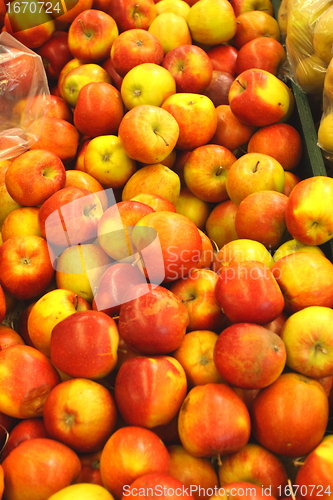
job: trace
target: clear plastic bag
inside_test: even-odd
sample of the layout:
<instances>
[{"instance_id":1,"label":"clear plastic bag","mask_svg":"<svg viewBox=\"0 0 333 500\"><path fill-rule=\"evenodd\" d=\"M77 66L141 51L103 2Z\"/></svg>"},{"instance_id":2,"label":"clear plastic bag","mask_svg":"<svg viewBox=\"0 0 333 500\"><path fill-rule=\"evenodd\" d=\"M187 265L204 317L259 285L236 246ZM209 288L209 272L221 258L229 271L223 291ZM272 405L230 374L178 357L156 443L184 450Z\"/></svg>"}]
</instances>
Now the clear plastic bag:
<instances>
[{"instance_id":1,"label":"clear plastic bag","mask_svg":"<svg viewBox=\"0 0 333 500\"><path fill-rule=\"evenodd\" d=\"M34 121L46 115L48 110L48 103L47 98L50 94L46 73L40 56L26 47L5 31L0 36L0 160L11 159L29 149L31 145L38 140L43 121L40 119L40 128L36 130L35 126L32 132L32 125Z\"/></svg>"}]
</instances>

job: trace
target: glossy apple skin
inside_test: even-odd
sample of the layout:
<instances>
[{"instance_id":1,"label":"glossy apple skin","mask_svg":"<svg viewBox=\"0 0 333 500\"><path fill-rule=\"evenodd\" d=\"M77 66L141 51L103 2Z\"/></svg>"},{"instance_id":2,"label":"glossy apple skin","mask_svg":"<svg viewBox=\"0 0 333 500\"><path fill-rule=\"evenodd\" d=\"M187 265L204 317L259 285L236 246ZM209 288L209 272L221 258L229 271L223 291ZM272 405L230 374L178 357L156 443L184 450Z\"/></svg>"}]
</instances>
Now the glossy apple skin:
<instances>
[{"instance_id":1,"label":"glossy apple skin","mask_svg":"<svg viewBox=\"0 0 333 500\"><path fill-rule=\"evenodd\" d=\"M285 172L285 187L283 193L284 194L288 197L291 193L293 189L301 180L301 178L292 172L286 171Z\"/></svg>"},{"instance_id":2,"label":"glossy apple skin","mask_svg":"<svg viewBox=\"0 0 333 500\"><path fill-rule=\"evenodd\" d=\"M287 473L281 460L263 447L257 444L249 443L240 451L225 457L224 457L222 466L219 467L218 473L221 486L234 482L251 480L251 482L264 488L270 488L273 496L278 498L282 488L287 485Z\"/></svg>"},{"instance_id":3,"label":"glossy apple skin","mask_svg":"<svg viewBox=\"0 0 333 500\"><path fill-rule=\"evenodd\" d=\"M185 307L179 299L170 291L164 287L158 286L151 288L146 283L133 286L129 292L124 296L125 303L121 305L118 325L119 333L129 347L134 350L142 354L156 355L169 353L178 348L185 334L189 319L188 313Z\"/></svg>"},{"instance_id":4,"label":"glossy apple skin","mask_svg":"<svg viewBox=\"0 0 333 500\"><path fill-rule=\"evenodd\" d=\"M35 297L44 292L50 284L54 275L54 269L51 260L47 242L41 236L29 235L27 236L14 236L5 241L0 248L0 284L10 293L16 298L20 300L27 300Z\"/></svg>"},{"instance_id":5,"label":"glossy apple skin","mask_svg":"<svg viewBox=\"0 0 333 500\"><path fill-rule=\"evenodd\" d=\"M192 388L185 399L180 410L178 424L179 435L183 446L189 453L196 457L213 457L219 453L222 455L236 452L246 445L250 436L250 418L248 410L243 402L230 387L224 384L206 384Z\"/></svg>"},{"instance_id":6,"label":"glossy apple skin","mask_svg":"<svg viewBox=\"0 0 333 500\"><path fill-rule=\"evenodd\" d=\"M52 330L56 324L69 315L84 310L90 310L90 304L72 291L61 289L56 289L48 292L31 305L30 311L26 311L28 316L26 326L29 339L37 349L49 357L50 355L50 342Z\"/></svg>"},{"instance_id":7,"label":"glossy apple skin","mask_svg":"<svg viewBox=\"0 0 333 500\"><path fill-rule=\"evenodd\" d=\"M286 237L285 208L289 198L280 192L266 190L253 193L243 199L238 208L235 220L235 227L239 238L251 239L264 244L267 249L271 250L276 248L283 242Z\"/></svg>"},{"instance_id":8,"label":"glossy apple skin","mask_svg":"<svg viewBox=\"0 0 333 500\"><path fill-rule=\"evenodd\" d=\"M249 140L247 151L248 153L257 152L273 156L283 167L287 171L292 170L297 167L302 158L303 150L302 140L300 135L296 128L287 123L280 123L261 128Z\"/></svg>"},{"instance_id":9,"label":"glossy apple skin","mask_svg":"<svg viewBox=\"0 0 333 500\"><path fill-rule=\"evenodd\" d=\"M1 383L3 388L2 395L0 399L0 411L16 418L28 418L37 417L42 415L44 403L49 393L60 381L59 375L47 357L35 348L24 345L16 345L0 352L1 365L6 368L1 377ZM25 377L21 377L21 372L17 372L17 363L20 363L21 370L24 370Z\"/></svg>"},{"instance_id":10,"label":"glossy apple skin","mask_svg":"<svg viewBox=\"0 0 333 500\"><path fill-rule=\"evenodd\" d=\"M214 104L208 97L201 94L184 92L182 93L177 93L167 98L162 104L162 108L170 113L176 120L179 126L179 137L176 144L177 149L184 150L192 150L209 142L215 133L217 126L217 117Z\"/></svg>"},{"instance_id":11,"label":"glossy apple skin","mask_svg":"<svg viewBox=\"0 0 333 500\"><path fill-rule=\"evenodd\" d=\"M201 493L209 488L215 489L219 487L218 477L213 465L207 458L202 458L194 457L187 452L181 445L172 445L167 447L170 455L170 475L189 488L192 487L193 497L197 500L201 498L208 499L209 495L204 495Z\"/></svg>"},{"instance_id":12,"label":"glossy apple skin","mask_svg":"<svg viewBox=\"0 0 333 500\"><path fill-rule=\"evenodd\" d=\"M252 11L245 12L237 16L236 20L237 26L237 30L233 40L233 44L238 50L248 42L259 37L270 37L280 42L281 35L279 25L276 19L266 12L255 10L250 10Z\"/></svg>"},{"instance_id":13,"label":"glossy apple skin","mask_svg":"<svg viewBox=\"0 0 333 500\"><path fill-rule=\"evenodd\" d=\"M110 135L115 134L118 130L119 125L124 114L124 108L119 91L114 87L108 83L104 82L93 82L84 86L80 91L74 112L74 123L77 129L84 135L90 137L95 137L103 135ZM103 114L98 113L98 120L96 115L97 110L103 108Z\"/></svg>"},{"instance_id":14,"label":"glossy apple skin","mask_svg":"<svg viewBox=\"0 0 333 500\"><path fill-rule=\"evenodd\" d=\"M212 62L205 51L199 47L194 45L182 45L169 51L165 56L162 63L163 67L170 71L175 79L177 92L185 92L202 93L210 83L212 78L213 70Z\"/></svg>"},{"instance_id":15,"label":"glossy apple skin","mask_svg":"<svg viewBox=\"0 0 333 500\"><path fill-rule=\"evenodd\" d=\"M50 356L53 364L61 371L72 377L83 377L95 380L104 377L115 368L117 361L117 352L119 340L118 328L114 320L102 312L89 310L79 312L64 319L53 328L51 336L50 351Z\"/></svg>"},{"instance_id":16,"label":"glossy apple skin","mask_svg":"<svg viewBox=\"0 0 333 500\"><path fill-rule=\"evenodd\" d=\"M10 327L4 325L0 325L0 350L2 350L12 346L12 345L16 345L19 344L24 345L25 343L23 339L15 330ZM1 295L1 290L0 293Z\"/></svg>"},{"instance_id":17,"label":"glossy apple skin","mask_svg":"<svg viewBox=\"0 0 333 500\"><path fill-rule=\"evenodd\" d=\"M274 319L283 311L285 304L283 295L270 269L259 261L245 261L243 262L232 262L227 266L221 268L218 281L216 285L215 296L217 302L231 322L236 323L248 322L262 325Z\"/></svg>"},{"instance_id":18,"label":"glossy apple skin","mask_svg":"<svg viewBox=\"0 0 333 500\"><path fill-rule=\"evenodd\" d=\"M288 230L293 237L303 243L313 245L320 245L331 239L333 234L333 223L329 207L330 202L333 190L333 181L330 177L315 176L310 178L300 181L295 187L290 195L286 210L286 222Z\"/></svg>"},{"instance_id":19,"label":"glossy apple skin","mask_svg":"<svg viewBox=\"0 0 333 500\"><path fill-rule=\"evenodd\" d=\"M236 73L239 74L246 70L256 68L265 70L277 76L280 68L286 60L286 52L282 44L273 38L267 37L259 37L251 40L241 47L238 53L236 63Z\"/></svg>"},{"instance_id":20,"label":"glossy apple skin","mask_svg":"<svg viewBox=\"0 0 333 500\"><path fill-rule=\"evenodd\" d=\"M237 159L229 149L215 144L207 144L196 148L191 152L184 166L184 179L187 186L193 194L203 201L217 203L227 200L229 198L226 189L226 181L229 169Z\"/></svg>"},{"instance_id":21,"label":"glossy apple skin","mask_svg":"<svg viewBox=\"0 0 333 500\"><path fill-rule=\"evenodd\" d=\"M214 349L214 362L223 379L231 385L246 389L261 389L273 383L281 374L285 366L286 360L286 349L283 342L279 336L263 327L255 324L247 323L240 323L229 326L221 332Z\"/></svg>"},{"instance_id":22,"label":"glossy apple skin","mask_svg":"<svg viewBox=\"0 0 333 500\"><path fill-rule=\"evenodd\" d=\"M79 60L75 58L71 67L71 62L68 63L68 68L65 66L63 70L63 75L61 74L58 79L58 87L60 95L72 108L75 108L80 90L88 83L97 82L102 82L111 83L111 79L107 71L100 65L96 63L87 63L83 64Z\"/></svg>"},{"instance_id":23,"label":"glossy apple skin","mask_svg":"<svg viewBox=\"0 0 333 500\"><path fill-rule=\"evenodd\" d=\"M234 114L231 110L230 105L227 103L216 106L217 120L217 127L212 139L211 142L225 147L232 152L238 148L247 144L249 140L256 130L256 128L242 123Z\"/></svg>"},{"instance_id":24,"label":"glossy apple skin","mask_svg":"<svg viewBox=\"0 0 333 500\"><path fill-rule=\"evenodd\" d=\"M79 454L79 458L81 463L81 471L79 476L76 482L78 484L82 483L97 484L103 487L103 483L101 478L100 467L100 461L102 449L95 452L84 454Z\"/></svg>"},{"instance_id":25,"label":"glossy apple skin","mask_svg":"<svg viewBox=\"0 0 333 500\"><path fill-rule=\"evenodd\" d=\"M309 306L316 306L333 307L333 264L324 256L318 253L310 252L297 252L286 256L274 263L271 270L285 296L285 304L287 312L292 313Z\"/></svg>"},{"instance_id":26,"label":"glossy apple skin","mask_svg":"<svg viewBox=\"0 0 333 500\"><path fill-rule=\"evenodd\" d=\"M45 402L43 416L45 428L51 437L65 444L79 453L89 453L100 450L116 428L117 410L113 395L102 385L94 381L83 378L72 378L57 385L49 394Z\"/></svg>"},{"instance_id":27,"label":"glossy apple skin","mask_svg":"<svg viewBox=\"0 0 333 500\"><path fill-rule=\"evenodd\" d=\"M132 28L121 33L114 42L111 48L111 59L113 67L120 77L124 77L130 69L139 64L146 63L162 64L164 54L162 46L159 40L151 33L146 30L139 28Z\"/></svg>"},{"instance_id":28,"label":"glossy apple skin","mask_svg":"<svg viewBox=\"0 0 333 500\"><path fill-rule=\"evenodd\" d=\"M46 431L42 417L36 417L34 418L29 418L19 421L15 426L10 432L8 440L1 454L1 461L4 461L7 456L22 442L29 439L40 438L48 438L50 437Z\"/></svg>"},{"instance_id":29,"label":"glossy apple skin","mask_svg":"<svg viewBox=\"0 0 333 500\"><path fill-rule=\"evenodd\" d=\"M180 214L167 211L159 211L147 215L140 219L133 230L132 234L133 242L138 251L143 255L145 268L149 274L150 282L164 283L171 282L186 276L192 269L196 268L201 257L202 247L202 242L201 237L195 224L186 217ZM152 234L155 239L151 244ZM160 254L157 253L156 249L160 249ZM157 232L157 238L154 236Z\"/></svg>"},{"instance_id":30,"label":"glossy apple skin","mask_svg":"<svg viewBox=\"0 0 333 500\"><path fill-rule=\"evenodd\" d=\"M38 500L48 498L53 494L72 483L79 474L81 467L79 459L76 453L67 446L59 442L52 439L42 438L33 438L25 441L19 444L4 461L2 465L5 473L6 481L5 492L6 498L13 500L27 500L32 497Z\"/></svg>"},{"instance_id":31,"label":"glossy apple skin","mask_svg":"<svg viewBox=\"0 0 333 500\"><path fill-rule=\"evenodd\" d=\"M222 329L226 322L226 318L220 307L216 304L215 297L215 289L218 278L218 274L209 269L195 269L186 277L173 283L170 289L182 302L185 306L189 315L189 323L186 331L201 330L211 330L219 333Z\"/></svg>"},{"instance_id":32,"label":"glossy apple skin","mask_svg":"<svg viewBox=\"0 0 333 500\"><path fill-rule=\"evenodd\" d=\"M305 495L301 497L310 500L316 498L320 495L323 499L327 499L331 497L333 484L331 471L333 466L332 456L333 448L333 441L331 435L327 435L315 449L311 451L304 461L304 465L300 467L296 476L295 482L299 487L299 491L304 490ZM311 486L309 485L315 485L315 487Z\"/></svg>"},{"instance_id":33,"label":"glossy apple skin","mask_svg":"<svg viewBox=\"0 0 333 500\"><path fill-rule=\"evenodd\" d=\"M108 13L116 22L119 28L120 32L136 28L147 29L157 14L155 4L153 0L141 0L137 1L131 0L121 0L116 3L110 2Z\"/></svg>"},{"instance_id":34,"label":"glossy apple skin","mask_svg":"<svg viewBox=\"0 0 333 500\"><path fill-rule=\"evenodd\" d=\"M286 348L287 356L287 366L293 370L306 376L314 378L326 377L331 375L333 371L333 359L330 359L328 353L331 349L331 342L330 328L333 318L333 311L330 307L309 306L291 315L286 321L282 329L281 336Z\"/></svg>"},{"instance_id":35,"label":"glossy apple skin","mask_svg":"<svg viewBox=\"0 0 333 500\"><path fill-rule=\"evenodd\" d=\"M124 500L127 496L132 500L134 500L137 491L144 491L141 489L149 488L149 491L159 491L159 496L164 500L175 500L178 498L191 500L195 499L184 486L181 482L169 474L163 473L149 473L151 474L146 474L134 480L130 485L126 485L122 499Z\"/></svg>"},{"instance_id":36,"label":"glossy apple skin","mask_svg":"<svg viewBox=\"0 0 333 500\"><path fill-rule=\"evenodd\" d=\"M227 243L238 238L235 228L235 218L237 210L237 205L229 199L220 203L214 207L206 222L206 232L210 239L216 242L218 248L220 248Z\"/></svg>"},{"instance_id":37,"label":"glossy apple skin","mask_svg":"<svg viewBox=\"0 0 333 500\"><path fill-rule=\"evenodd\" d=\"M124 362L117 373L115 384L115 399L120 413L126 424L152 429L157 426L169 424L177 414L186 395L187 387L186 374L179 362L170 356L159 356L149 357L142 356L130 358Z\"/></svg>"},{"instance_id":38,"label":"glossy apple skin","mask_svg":"<svg viewBox=\"0 0 333 500\"><path fill-rule=\"evenodd\" d=\"M66 170L66 178L65 187L75 186L81 188L86 189L94 193L96 193L100 200L104 211L108 208L108 200L107 195L102 185L91 175L86 172L81 171L78 169L73 170Z\"/></svg>"},{"instance_id":39,"label":"glossy apple skin","mask_svg":"<svg viewBox=\"0 0 333 500\"><path fill-rule=\"evenodd\" d=\"M170 465L170 457L166 447L156 434L150 430L142 427L134 426L127 426L116 430L104 445L100 461L100 468L102 480L105 487L117 498L121 498L123 494L123 490L124 486L129 485L137 478L143 475L154 472L168 473Z\"/></svg>"},{"instance_id":40,"label":"glossy apple skin","mask_svg":"<svg viewBox=\"0 0 333 500\"><path fill-rule=\"evenodd\" d=\"M70 24L68 32L68 43L69 49L74 57L85 63L90 62L99 62L104 60L110 56L110 51L113 44L119 33L117 25L114 19L105 12L95 9L86 9L77 16Z\"/></svg>"},{"instance_id":41,"label":"glossy apple skin","mask_svg":"<svg viewBox=\"0 0 333 500\"><path fill-rule=\"evenodd\" d=\"M270 451L274 453L291 457L299 457L308 453L320 443L324 435L328 421L328 399L323 387L317 381L296 373L284 373L271 385L261 390L253 402L252 411L252 431L255 438L259 443Z\"/></svg>"},{"instance_id":42,"label":"glossy apple skin","mask_svg":"<svg viewBox=\"0 0 333 500\"><path fill-rule=\"evenodd\" d=\"M235 77L236 75L236 62L238 54L238 50L231 45L226 44L222 44L211 48L207 50L207 54L211 60L213 66L213 70L216 70L228 73Z\"/></svg>"},{"instance_id":43,"label":"glossy apple skin","mask_svg":"<svg viewBox=\"0 0 333 500\"><path fill-rule=\"evenodd\" d=\"M247 125L260 127L276 123L286 116L290 107L290 100L289 93L285 84L274 75L262 69L250 69L240 73L232 84L229 90L229 104L233 112L240 121Z\"/></svg>"},{"instance_id":44,"label":"glossy apple skin","mask_svg":"<svg viewBox=\"0 0 333 500\"><path fill-rule=\"evenodd\" d=\"M52 35L50 39L37 49L36 52L41 56L47 76L52 80L56 80L59 76L62 69L66 63L73 59L73 56L69 49L68 44L68 33L63 31L55 31Z\"/></svg>"},{"instance_id":45,"label":"glossy apple skin","mask_svg":"<svg viewBox=\"0 0 333 500\"><path fill-rule=\"evenodd\" d=\"M219 274L220 267L229 265L230 262L240 262L253 260L261 262L270 268L271 268L274 263L272 256L262 243L254 241L254 240L238 238L222 246L219 251L215 254L212 269Z\"/></svg>"},{"instance_id":46,"label":"glossy apple skin","mask_svg":"<svg viewBox=\"0 0 333 500\"><path fill-rule=\"evenodd\" d=\"M41 204L55 192L64 187L66 177L65 168L59 157L50 151L40 150L30 150L16 157L6 172L5 180L7 189L9 193L15 201L21 205L34 207Z\"/></svg>"}]
</instances>

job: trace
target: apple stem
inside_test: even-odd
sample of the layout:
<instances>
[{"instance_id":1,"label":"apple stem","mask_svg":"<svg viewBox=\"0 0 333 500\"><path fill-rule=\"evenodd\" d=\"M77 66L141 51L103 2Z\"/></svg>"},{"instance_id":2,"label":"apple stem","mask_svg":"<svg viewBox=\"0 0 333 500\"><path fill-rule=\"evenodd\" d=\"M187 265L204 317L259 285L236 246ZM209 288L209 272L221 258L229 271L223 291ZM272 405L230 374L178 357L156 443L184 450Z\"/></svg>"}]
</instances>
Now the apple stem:
<instances>
[{"instance_id":1,"label":"apple stem","mask_svg":"<svg viewBox=\"0 0 333 500\"><path fill-rule=\"evenodd\" d=\"M243 86L237 78L236 77L236 82L245 90L246 87Z\"/></svg>"},{"instance_id":2,"label":"apple stem","mask_svg":"<svg viewBox=\"0 0 333 500\"><path fill-rule=\"evenodd\" d=\"M76 293L74 299L74 305L73 303L75 310L77 310L78 304L78 296Z\"/></svg>"},{"instance_id":3,"label":"apple stem","mask_svg":"<svg viewBox=\"0 0 333 500\"><path fill-rule=\"evenodd\" d=\"M220 176L223 170L223 166L220 165L218 168L218 169L215 174L216 176Z\"/></svg>"},{"instance_id":4,"label":"apple stem","mask_svg":"<svg viewBox=\"0 0 333 500\"><path fill-rule=\"evenodd\" d=\"M141 21L139 12L140 6L139 4L136 4L134 8L133 18L134 18L136 24L137 21ZM141 22L140 23L141 25Z\"/></svg>"},{"instance_id":5,"label":"apple stem","mask_svg":"<svg viewBox=\"0 0 333 500\"><path fill-rule=\"evenodd\" d=\"M292 484L290 479L288 479L288 484L290 488L291 496L292 500L296 500L296 499L293 489Z\"/></svg>"},{"instance_id":6,"label":"apple stem","mask_svg":"<svg viewBox=\"0 0 333 500\"><path fill-rule=\"evenodd\" d=\"M303 466L304 464L304 462L300 460L295 460L294 462L293 460L293 465L296 466Z\"/></svg>"},{"instance_id":7,"label":"apple stem","mask_svg":"<svg viewBox=\"0 0 333 500\"><path fill-rule=\"evenodd\" d=\"M217 463L220 468L222 465L222 461L220 453L218 453L217 456Z\"/></svg>"},{"instance_id":8,"label":"apple stem","mask_svg":"<svg viewBox=\"0 0 333 500\"><path fill-rule=\"evenodd\" d=\"M97 204L96 203L94 204L87 210L85 210L85 215L87 215L93 210L96 208Z\"/></svg>"},{"instance_id":9,"label":"apple stem","mask_svg":"<svg viewBox=\"0 0 333 500\"><path fill-rule=\"evenodd\" d=\"M327 350L319 345L318 346L317 344L316 349L324 354L327 354L328 352Z\"/></svg>"},{"instance_id":10,"label":"apple stem","mask_svg":"<svg viewBox=\"0 0 333 500\"><path fill-rule=\"evenodd\" d=\"M80 19L78 19L79 24L80 22L81 28L85 36L89 37L91 36L91 32L90 34L86 29L82 20Z\"/></svg>"},{"instance_id":11,"label":"apple stem","mask_svg":"<svg viewBox=\"0 0 333 500\"><path fill-rule=\"evenodd\" d=\"M112 316L112 320L113 318L114 320L119 319L119 315L117 316ZM123 352L125 352L124 350Z\"/></svg>"},{"instance_id":12,"label":"apple stem","mask_svg":"<svg viewBox=\"0 0 333 500\"><path fill-rule=\"evenodd\" d=\"M1 454L5 447L9 438L9 433L6 428L2 425L0 423L0 427L5 431L6 436L5 441L2 448L1 447L0 454Z\"/></svg>"},{"instance_id":13,"label":"apple stem","mask_svg":"<svg viewBox=\"0 0 333 500\"><path fill-rule=\"evenodd\" d=\"M168 143L163 136L157 131L155 129L154 133L158 136L161 137L167 147L168 146L170 145Z\"/></svg>"},{"instance_id":14,"label":"apple stem","mask_svg":"<svg viewBox=\"0 0 333 500\"><path fill-rule=\"evenodd\" d=\"M134 260L131 265L134 267L135 266L141 261L141 256L138 256L140 257L136 257L138 258Z\"/></svg>"},{"instance_id":15,"label":"apple stem","mask_svg":"<svg viewBox=\"0 0 333 500\"><path fill-rule=\"evenodd\" d=\"M196 298L192 295L191 294L190 298L186 299L182 299L181 301L182 303L186 303L191 301L195 299Z\"/></svg>"},{"instance_id":16,"label":"apple stem","mask_svg":"<svg viewBox=\"0 0 333 500\"><path fill-rule=\"evenodd\" d=\"M257 162L253 171L253 173L256 173L258 171L258 167L260 163L260 161L257 161Z\"/></svg>"}]
</instances>

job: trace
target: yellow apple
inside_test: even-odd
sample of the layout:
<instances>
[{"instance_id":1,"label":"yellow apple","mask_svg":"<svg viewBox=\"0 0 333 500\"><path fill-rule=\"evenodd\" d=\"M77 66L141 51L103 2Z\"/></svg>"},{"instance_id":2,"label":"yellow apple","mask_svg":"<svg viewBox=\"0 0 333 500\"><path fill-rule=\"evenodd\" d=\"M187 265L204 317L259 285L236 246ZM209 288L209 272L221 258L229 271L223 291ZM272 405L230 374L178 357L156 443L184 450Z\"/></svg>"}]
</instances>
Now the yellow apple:
<instances>
[{"instance_id":1,"label":"yellow apple","mask_svg":"<svg viewBox=\"0 0 333 500\"><path fill-rule=\"evenodd\" d=\"M333 114L332 112L322 117L319 127L318 132L318 143L320 147L324 150L328 152L333 152Z\"/></svg>"},{"instance_id":2,"label":"yellow apple","mask_svg":"<svg viewBox=\"0 0 333 500\"><path fill-rule=\"evenodd\" d=\"M149 26L148 31L158 38L163 48L165 54L171 50L179 46L192 44L191 34L187 23L183 16L170 12L164 12L156 17Z\"/></svg>"},{"instance_id":3,"label":"yellow apple","mask_svg":"<svg viewBox=\"0 0 333 500\"><path fill-rule=\"evenodd\" d=\"M9 238L13 236L34 235L41 236L40 226L39 221L38 215L39 209L36 207L22 207L14 210L8 214L3 223L1 230L2 238L3 242Z\"/></svg>"},{"instance_id":4,"label":"yellow apple","mask_svg":"<svg viewBox=\"0 0 333 500\"><path fill-rule=\"evenodd\" d=\"M229 1L225 0L198 0L190 9L187 20L193 40L196 42L211 46L221 44L227 42L233 38L236 33L236 17L233 9Z\"/></svg>"},{"instance_id":5,"label":"yellow apple","mask_svg":"<svg viewBox=\"0 0 333 500\"><path fill-rule=\"evenodd\" d=\"M312 94L319 94L323 92L325 78L327 65L317 54L312 54L312 55L301 60L298 64L295 71L296 78L298 83L304 92Z\"/></svg>"},{"instance_id":6,"label":"yellow apple","mask_svg":"<svg viewBox=\"0 0 333 500\"><path fill-rule=\"evenodd\" d=\"M224 245L214 257L213 269L216 273L222 266L226 266L231 262L242 262L252 260L264 263L269 269L275 263L270 253L262 243L248 239L237 239Z\"/></svg>"},{"instance_id":7,"label":"yellow apple","mask_svg":"<svg viewBox=\"0 0 333 500\"><path fill-rule=\"evenodd\" d=\"M319 246L313 245L307 245L296 240L295 238L284 243L274 252L273 256L274 262L282 258L286 255L288 255L292 253L301 251L302 252L306 251L307 252L312 252L319 253L324 256L325 255Z\"/></svg>"},{"instance_id":8,"label":"yellow apple","mask_svg":"<svg viewBox=\"0 0 333 500\"><path fill-rule=\"evenodd\" d=\"M324 91L327 97L332 101L333 101L333 58L327 68L325 77L324 82Z\"/></svg>"},{"instance_id":9,"label":"yellow apple","mask_svg":"<svg viewBox=\"0 0 333 500\"><path fill-rule=\"evenodd\" d=\"M62 489L57 492L50 497L49 496L49 500L110 500L114 500L114 498L108 490L102 486L98 484L88 483L80 483L78 484L73 484Z\"/></svg>"},{"instance_id":10,"label":"yellow apple","mask_svg":"<svg viewBox=\"0 0 333 500\"><path fill-rule=\"evenodd\" d=\"M319 58L327 64L329 64L332 58L333 42L333 32L332 28L333 18L333 8L331 7L324 12L320 17L315 27L313 37L313 44L315 52Z\"/></svg>"},{"instance_id":11,"label":"yellow apple","mask_svg":"<svg viewBox=\"0 0 333 500\"><path fill-rule=\"evenodd\" d=\"M157 15L159 15L166 12L171 12L182 17L186 20L189 12L190 11L190 7L188 3L182 0L160 0L156 5L156 9Z\"/></svg>"},{"instance_id":12,"label":"yellow apple","mask_svg":"<svg viewBox=\"0 0 333 500\"><path fill-rule=\"evenodd\" d=\"M176 204L176 212L186 216L195 223L198 228L204 229L206 222L211 210L210 205L193 194L187 187L183 187L180 192L178 200Z\"/></svg>"}]
</instances>

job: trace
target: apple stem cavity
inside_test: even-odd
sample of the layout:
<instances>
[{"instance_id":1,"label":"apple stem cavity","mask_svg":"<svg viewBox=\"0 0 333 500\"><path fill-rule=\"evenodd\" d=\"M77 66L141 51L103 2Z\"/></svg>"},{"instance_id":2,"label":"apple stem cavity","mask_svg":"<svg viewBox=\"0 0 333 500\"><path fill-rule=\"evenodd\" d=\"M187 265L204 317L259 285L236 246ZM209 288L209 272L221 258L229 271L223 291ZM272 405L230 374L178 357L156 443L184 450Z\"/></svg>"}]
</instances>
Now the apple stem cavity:
<instances>
[{"instance_id":1,"label":"apple stem cavity","mask_svg":"<svg viewBox=\"0 0 333 500\"><path fill-rule=\"evenodd\" d=\"M90 31L86 30L85 26L82 20L80 19L78 19L78 21L84 34L87 38L91 38L92 35Z\"/></svg>"},{"instance_id":2,"label":"apple stem cavity","mask_svg":"<svg viewBox=\"0 0 333 500\"><path fill-rule=\"evenodd\" d=\"M223 170L223 166L220 165L217 170L215 174L216 176L220 176Z\"/></svg>"},{"instance_id":3,"label":"apple stem cavity","mask_svg":"<svg viewBox=\"0 0 333 500\"><path fill-rule=\"evenodd\" d=\"M6 445L9 438L9 433L6 428L2 425L0 423L0 427L4 430L6 437L5 436L5 441L1 449L0 450L0 454L2 453Z\"/></svg>"},{"instance_id":4,"label":"apple stem cavity","mask_svg":"<svg viewBox=\"0 0 333 500\"><path fill-rule=\"evenodd\" d=\"M217 463L220 468L222 465L222 461L220 453L218 453L217 456Z\"/></svg>"},{"instance_id":5,"label":"apple stem cavity","mask_svg":"<svg viewBox=\"0 0 333 500\"><path fill-rule=\"evenodd\" d=\"M327 349L324 348L319 345L316 345L316 350L321 352L323 354L328 354L328 353Z\"/></svg>"},{"instance_id":6,"label":"apple stem cavity","mask_svg":"<svg viewBox=\"0 0 333 500\"><path fill-rule=\"evenodd\" d=\"M156 130L154 130L154 133L161 138L162 138L162 139L167 147L169 146L169 144L161 134Z\"/></svg>"}]
</instances>

